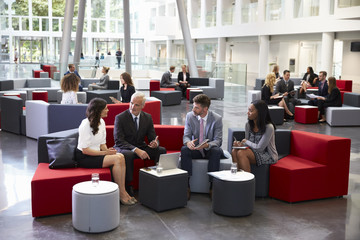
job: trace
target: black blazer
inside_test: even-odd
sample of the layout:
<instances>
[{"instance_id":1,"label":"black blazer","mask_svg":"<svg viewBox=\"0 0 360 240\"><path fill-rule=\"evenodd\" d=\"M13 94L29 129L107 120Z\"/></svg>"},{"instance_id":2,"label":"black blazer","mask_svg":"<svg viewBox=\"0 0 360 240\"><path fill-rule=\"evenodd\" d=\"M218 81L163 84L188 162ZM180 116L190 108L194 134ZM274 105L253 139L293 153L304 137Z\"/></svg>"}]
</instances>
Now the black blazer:
<instances>
[{"instance_id":1,"label":"black blazer","mask_svg":"<svg viewBox=\"0 0 360 240\"><path fill-rule=\"evenodd\" d=\"M335 88L333 88L331 92L325 100L326 105L328 106L341 107L342 105L342 103L340 91L336 86Z\"/></svg>"},{"instance_id":2,"label":"black blazer","mask_svg":"<svg viewBox=\"0 0 360 240\"><path fill-rule=\"evenodd\" d=\"M119 151L124 150L131 150L137 147L143 150L148 144L144 141L146 136L149 142L155 139L156 135L154 127L152 118L150 114L143 112L140 113L140 117L139 128L137 132L135 126L131 113L127 110L115 116L114 131L114 136L115 144L114 148Z\"/></svg>"},{"instance_id":3,"label":"black blazer","mask_svg":"<svg viewBox=\"0 0 360 240\"><path fill-rule=\"evenodd\" d=\"M131 97L135 92L135 87L133 86L128 85L126 90L124 90L124 86L122 86L120 90L121 96L121 102L126 103L130 102L131 98Z\"/></svg>"},{"instance_id":4,"label":"black blazer","mask_svg":"<svg viewBox=\"0 0 360 240\"><path fill-rule=\"evenodd\" d=\"M321 90L319 86L318 89L318 95L321 96L327 97L328 95L328 84L326 80L322 89ZM320 82L319 85L320 87Z\"/></svg>"},{"instance_id":5,"label":"black blazer","mask_svg":"<svg viewBox=\"0 0 360 240\"><path fill-rule=\"evenodd\" d=\"M314 73L315 74L310 75L309 80L308 80L312 87L317 87L319 83L319 81L314 82L314 79L319 77L318 76L318 75ZM310 73L305 73L304 77L303 75L303 80L306 80L307 79L307 75Z\"/></svg>"},{"instance_id":6,"label":"black blazer","mask_svg":"<svg viewBox=\"0 0 360 240\"><path fill-rule=\"evenodd\" d=\"M266 85L264 84L261 90L261 100L265 101L267 103L265 104L272 105L277 105L281 100L281 98L275 99L270 99L270 98L272 95L271 91L270 93L270 88Z\"/></svg>"},{"instance_id":7,"label":"black blazer","mask_svg":"<svg viewBox=\"0 0 360 240\"><path fill-rule=\"evenodd\" d=\"M178 84L179 82L184 80L183 77L183 72L182 71L178 73ZM187 71L186 74L186 81L189 81L190 75Z\"/></svg>"}]
</instances>

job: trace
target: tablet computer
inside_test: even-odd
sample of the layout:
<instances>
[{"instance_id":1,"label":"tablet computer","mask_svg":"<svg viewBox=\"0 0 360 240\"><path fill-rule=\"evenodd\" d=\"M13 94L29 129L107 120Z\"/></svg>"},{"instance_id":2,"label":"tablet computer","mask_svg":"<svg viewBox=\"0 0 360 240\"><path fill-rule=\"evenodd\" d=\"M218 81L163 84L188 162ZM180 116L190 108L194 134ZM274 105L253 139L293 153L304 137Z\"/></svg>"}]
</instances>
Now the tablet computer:
<instances>
[{"instance_id":1,"label":"tablet computer","mask_svg":"<svg viewBox=\"0 0 360 240\"><path fill-rule=\"evenodd\" d=\"M234 146L231 148L236 149L240 149L244 150L250 148L247 146Z\"/></svg>"},{"instance_id":2,"label":"tablet computer","mask_svg":"<svg viewBox=\"0 0 360 240\"><path fill-rule=\"evenodd\" d=\"M206 143L209 142L209 139L205 139L204 141L195 146L195 148L199 148L200 147Z\"/></svg>"}]
</instances>

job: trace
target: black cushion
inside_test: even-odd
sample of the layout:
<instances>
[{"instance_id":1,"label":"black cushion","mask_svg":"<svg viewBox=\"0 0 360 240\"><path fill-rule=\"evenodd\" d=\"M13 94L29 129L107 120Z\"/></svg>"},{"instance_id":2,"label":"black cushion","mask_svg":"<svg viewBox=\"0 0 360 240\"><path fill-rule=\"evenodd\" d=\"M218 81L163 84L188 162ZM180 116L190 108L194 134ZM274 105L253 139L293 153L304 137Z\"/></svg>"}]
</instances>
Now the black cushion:
<instances>
[{"instance_id":1,"label":"black cushion","mask_svg":"<svg viewBox=\"0 0 360 240\"><path fill-rule=\"evenodd\" d=\"M46 141L48 150L49 163L49 168L53 169L66 168L72 168L76 167L75 156L75 149L77 145L77 138L59 138L55 139L50 139Z\"/></svg>"}]
</instances>

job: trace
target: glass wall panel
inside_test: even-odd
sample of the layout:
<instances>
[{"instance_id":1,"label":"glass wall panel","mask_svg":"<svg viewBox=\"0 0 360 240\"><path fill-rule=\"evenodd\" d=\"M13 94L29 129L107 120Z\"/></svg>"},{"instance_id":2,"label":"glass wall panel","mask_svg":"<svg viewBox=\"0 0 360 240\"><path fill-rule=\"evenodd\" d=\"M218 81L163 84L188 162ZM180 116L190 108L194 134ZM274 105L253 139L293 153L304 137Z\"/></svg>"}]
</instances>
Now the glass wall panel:
<instances>
[{"instance_id":1,"label":"glass wall panel","mask_svg":"<svg viewBox=\"0 0 360 240\"><path fill-rule=\"evenodd\" d=\"M39 31L39 18L34 18L32 19L33 25L33 31Z\"/></svg>"},{"instance_id":2,"label":"glass wall panel","mask_svg":"<svg viewBox=\"0 0 360 240\"><path fill-rule=\"evenodd\" d=\"M43 18L42 20L41 18L41 23L42 27L41 30L44 31L49 31L49 19L47 18Z\"/></svg>"},{"instance_id":3,"label":"glass wall panel","mask_svg":"<svg viewBox=\"0 0 360 240\"><path fill-rule=\"evenodd\" d=\"M308 17L315 16L319 16L319 0L295 0L294 3L294 18Z\"/></svg>"},{"instance_id":4,"label":"glass wall panel","mask_svg":"<svg viewBox=\"0 0 360 240\"><path fill-rule=\"evenodd\" d=\"M242 1L241 12L241 23L252 23L257 22L257 15L258 1L256 0L244 0Z\"/></svg>"},{"instance_id":5,"label":"glass wall panel","mask_svg":"<svg viewBox=\"0 0 360 240\"><path fill-rule=\"evenodd\" d=\"M97 32L97 21L96 20L92 20L91 23L91 32Z\"/></svg>"},{"instance_id":6,"label":"glass wall panel","mask_svg":"<svg viewBox=\"0 0 360 240\"><path fill-rule=\"evenodd\" d=\"M12 28L15 30L19 30L19 18L17 17L13 17L12 20Z\"/></svg>"},{"instance_id":7,"label":"glass wall panel","mask_svg":"<svg viewBox=\"0 0 360 240\"><path fill-rule=\"evenodd\" d=\"M106 21L104 20L100 20L99 28L100 26L99 32L105 32L106 30Z\"/></svg>"},{"instance_id":8,"label":"glass wall panel","mask_svg":"<svg viewBox=\"0 0 360 240\"><path fill-rule=\"evenodd\" d=\"M206 27L212 27L216 26L216 0L209 0L211 1L206 1Z\"/></svg>"},{"instance_id":9,"label":"glass wall panel","mask_svg":"<svg viewBox=\"0 0 360 240\"><path fill-rule=\"evenodd\" d=\"M91 0L91 17L94 18L105 18L105 1L103 0Z\"/></svg>"},{"instance_id":10,"label":"glass wall panel","mask_svg":"<svg viewBox=\"0 0 360 240\"><path fill-rule=\"evenodd\" d=\"M233 19L235 8L235 1L231 0L223 0L223 4L222 19L222 25L232 25L233 23Z\"/></svg>"},{"instance_id":11,"label":"glass wall panel","mask_svg":"<svg viewBox=\"0 0 360 240\"><path fill-rule=\"evenodd\" d=\"M22 16L29 16L28 0L15 0L17 1L13 4L12 5L12 9L15 10L15 15Z\"/></svg>"},{"instance_id":12,"label":"glass wall panel","mask_svg":"<svg viewBox=\"0 0 360 240\"><path fill-rule=\"evenodd\" d=\"M32 3L32 10L33 16L48 16L48 0L33 0Z\"/></svg>"},{"instance_id":13,"label":"glass wall panel","mask_svg":"<svg viewBox=\"0 0 360 240\"><path fill-rule=\"evenodd\" d=\"M123 0L111 0L110 3L110 18L115 19L123 19Z\"/></svg>"},{"instance_id":14,"label":"glass wall panel","mask_svg":"<svg viewBox=\"0 0 360 240\"><path fill-rule=\"evenodd\" d=\"M360 6L360 0L338 0L338 7L340 8L344 8L353 7Z\"/></svg>"},{"instance_id":15,"label":"glass wall panel","mask_svg":"<svg viewBox=\"0 0 360 240\"><path fill-rule=\"evenodd\" d=\"M201 1L199 0L194 0L192 1L191 2L191 12L192 10L191 19L191 27L194 28L199 28L200 26L200 19L201 19L200 15L201 5Z\"/></svg>"},{"instance_id":16,"label":"glass wall panel","mask_svg":"<svg viewBox=\"0 0 360 240\"><path fill-rule=\"evenodd\" d=\"M0 30L6 30L9 26L8 21L8 17L0 17Z\"/></svg>"},{"instance_id":17,"label":"glass wall panel","mask_svg":"<svg viewBox=\"0 0 360 240\"><path fill-rule=\"evenodd\" d=\"M52 21L53 27L53 31L59 31L59 19L53 19Z\"/></svg>"},{"instance_id":18,"label":"glass wall panel","mask_svg":"<svg viewBox=\"0 0 360 240\"><path fill-rule=\"evenodd\" d=\"M282 19L282 9L284 5L284 1L282 0L266 0L265 3L265 20L268 21L278 20Z\"/></svg>"},{"instance_id":19,"label":"glass wall panel","mask_svg":"<svg viewBox=\"0 0 360 240\"><path fill-rule=\"evenodd\" d=\"M21 20L22 30L25 31L29 31L29 18L24 18L24 16Z\"/></svg>"}]
</instances>

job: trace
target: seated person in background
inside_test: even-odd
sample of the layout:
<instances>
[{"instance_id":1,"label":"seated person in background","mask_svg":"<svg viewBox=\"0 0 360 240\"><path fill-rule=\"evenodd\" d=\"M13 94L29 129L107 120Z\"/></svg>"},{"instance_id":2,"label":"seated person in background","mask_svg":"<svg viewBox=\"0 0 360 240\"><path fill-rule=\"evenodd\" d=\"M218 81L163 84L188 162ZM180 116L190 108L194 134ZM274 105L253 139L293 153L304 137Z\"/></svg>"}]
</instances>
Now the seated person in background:
<instances>
[{"instance_id":1,"label":"seated person in background","mask_svg":"<svg viewBox=\"0 0 360 240\"><path fill-rule=\"evenodd\" d=\"M272 73L273 71L274 75L275 73L276 81L280 80L279 66L278 65L274 65Z\"/></svg>"},{"instance_id":2,"label":"seated person in background","mask_svg":"<svg viewBox=\"0 0 360 240\"><path fill-rule=\"evenodd\" d=\"M74 73L69 73L62 78L60 83L61 87L61 89L63 92L62 97L61 104L78 104L77 93L80 80L76 74Z\"/></svg>"},{"instance_id":3,"label":"seated person in background","mask_svg":"<svg viewBox=\"0 0 360 240\"><path fill-rule=\"evenodd\" d=\"M245 146L250 147L242 150L238 149L232 149L232 158L233 162L237 164L238 169L241 169L247 172L251 172L251 168L250 164L255 164L258 166L265 164L275 164L278 160L278 155L275 144L275 130L276 128L271 119L268 108L265 102L261 100L253 102L248 109L248 121L245 126L245 138L240 141L234 141L232 145L236 147Z\"/></svg>"},{"instance_id":4,"label":"seated person in background","mask_svg":"<svg viewBox=\"0 0 360 240\"><path fill-rule=\"evenodd\" d=\"M179 86L181 89L183 97L186 97L186 89L191 86L190 85L188 82L189 77L190 79L190 75L187 71L187 67L186 65L182 65L182 71L178 73L178 80Z\"/></svg>"},{"instance_id":5,"label":"seated person in background","mask_svg":"<svg viewBox=\"0 0 360 240\"><path fill-rule=\"evenodd\" d=\"M307 88L312 87L317 87L318 85L318 75L315 74L312 67L310 65L307 69L307 71L303 77L300 88L299 93L302 94L307 91Z\"/></svg>"},{"instance_id":6,"label":"seated person in background","mask_svg":"<svg viewBox=\"0 0 360 240\"><path fill-rule=\"evenodd\" d=\"M322 96L326 98L328 95L328 85L326 80L327 72L325 71L320 71L319 74L318 92L317 94L318 96ZM308 101L308 105L315 106L319 105L318 104L318 100L316 99L312 99Z\"/></svg>"},{"instance_id":7,"label":"seated person in background","mask_svg":"<svg viewBox=\"0 0 360 240\"><path fill-rule=\"evenodd\" d=\"M271 105L277 105L284 108L285 112L288 116L288 118L290 118L294 116L292 112L290 111L289 110L285 102L283 97L278 93L274 95L273 96L275 81L276 81L275 74L271 73L266 76L265 82L261 90L261 100L265 101L266 104Z\"/></svg>"},{"instance_id":8,"label":"seated person in background","mask_svg":"<svg viewBox=\"0 0 360 240\"><path fill-rule=\"evenodd\" d=\"M120 89L121 97L121 101L120 101L113 97L110 97L110 98L113 102L114 103L126 103L130 102L131 97L135 92L135 88L133 85L133 83L130 74L126 72L125 72L120 75L120 78L122 86Z\"/></svg>"},{"instance_id":9,"label":"seated person in background","mask_svg":"<svg viewBox=\"0 0 360 240\"><path fill-rule=\"evenodd\" d=\"M162 76L160 84L160 87L167 88L176 88L174 87L179 86L179 83L173 83L171 79L172 74L175 70L175 66L170 66L170 67L169 71L165 72Z\"/></svg>"},{"instance_id":10,"label":"seated person in background","mask_svg":"<svg viewBox=\"0 0 360 240\"><path fill-rule=\"evenodd\" d=\"M134 159L139 158L144 160L151 159L157 163L160 155L166 153L166 149L159 145L158 137L156 135L151 115L142 111L145 104L146 99L144 94L140 92L137 92L132 95L131 100L129 105L129 109L119 114L115 117L114 130L115 149L125 155L126 171L126 184L127 190L132 196L133 192L132 187L130 183L133 179ZM149 143L148 145L145 141L146 137Z\"/></svg>"},{"instance_id":11,"label":"seated person in background","mask_svg":"<svg viewBox=\"0 0 360 240\"><path fill-rule=\"evenodd\" d=\"M64 74L64 76L70 73L72 73L76 74L76 75L80 80L78 86L79 91L83 91L83 86L81 84L81 78L79 74L75 69L75 65L73 64L69 64L68 66L69 70Z\"/></svg>"},{"instance_id":12,"label":"seated person in background","mask_svg":"<svg viewBox=\"0 0 360 240\"><path fill-rule=\"evenodd\" d=\"M99 98L94 98L89 102L86 112L87 118L82 121L79 127L79 132L78 145L75 153L75 157L79 167L88 168L111 168L113 180L118 184L120 192L120 200L123 205L133 205L138 201L129 195L125 189L125 160L123 154L119 153L113 148L107 148L106 141L106 129L104 120L101 118L107 117L108 110L106 101Z\"/></svg>"},{"instance_id":13,"label":"seated person in background","mask_svg":"<svg viewBox=\"0 0 360 240\"><path fill-rule=\"evenodd\" d=\"M108 72L110 68L108 67L103 66L102 70L103 76L101 76L100 81L101 82L89 84L88 89L89 91L96 90L100 89L105 90L108 88L108 83L110 80L110 76L109 78Z\"/></svg>"},{"instance_id":14,"label":"seated person in background","mask_svg":"<svg viewBox=\"0 0 360 240\"><path fill-rule=\"evenodd\" d=\"M341 107L342 103L340 91L337 87L336 84L336 79L333 77L329 77L328 80L329 84L328 91L329 95L325 98L326 97L318 97L318 112L319 122L322 123L326 121L325 112L325 108L330 107Z\"/></svg>"},{"instance_id":15,"label":"seated person in background","mask_svg":"<svg viewBox=\"0 0 360 240\"><path fill-rule=\"evenodd\" d=\"M283 78L279 80L276 84L275 90L275 94L279 93L283 95L284 96L284 100L288 108L291 112L294 112L295 108L295 104L296 106L298 104L298 100L294 97L295 93L294 88L294 83L291 79L290 81L290 72L289 70L285 70L283 73Z\"/></svg>"},{"instance_id":16,"label":"seated person in background","mask_svg":"<svg viewBox=\"0 0 360 240\"><path fill-rule=\"evenodd\" d=\"M181 149L181 168L188 171L189 177L192 176L192 159L208 159L208 172L219 171L220 163L220 159L225 158L222 148L221 150L222 140L222 131L223 125L221 116L214 112L209 110L211 102L210 98L204 94L199 94L193 98L193 108L191 112L187 113L185 122L185 126L183 140L184 145ZM212 182L212 178L209 176L210 186L210 196L211 198ZM196 146L206 139L209 141L200 146ZM188 187L188 200L190 197L190 187Z\"/></svg>"}]
</instances>

